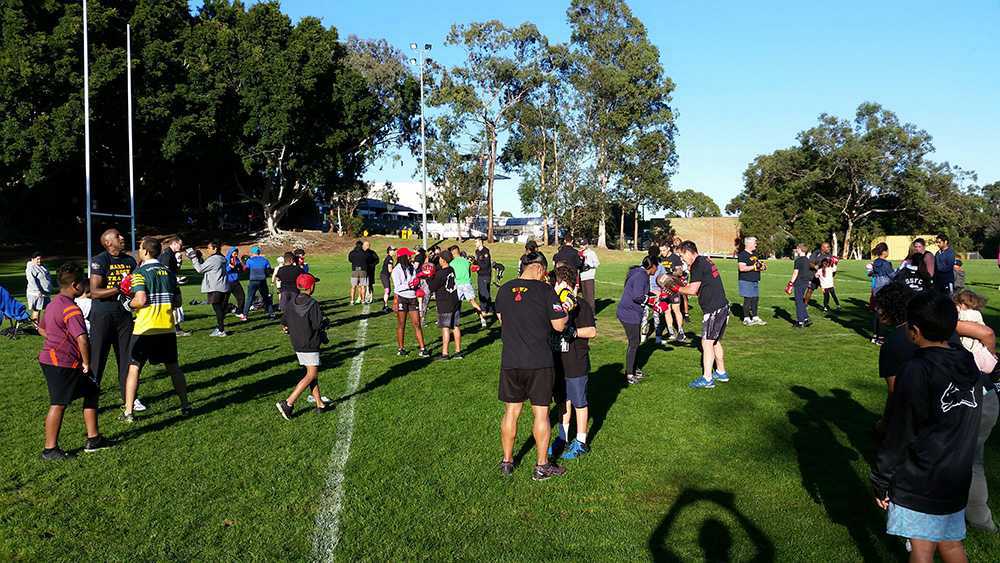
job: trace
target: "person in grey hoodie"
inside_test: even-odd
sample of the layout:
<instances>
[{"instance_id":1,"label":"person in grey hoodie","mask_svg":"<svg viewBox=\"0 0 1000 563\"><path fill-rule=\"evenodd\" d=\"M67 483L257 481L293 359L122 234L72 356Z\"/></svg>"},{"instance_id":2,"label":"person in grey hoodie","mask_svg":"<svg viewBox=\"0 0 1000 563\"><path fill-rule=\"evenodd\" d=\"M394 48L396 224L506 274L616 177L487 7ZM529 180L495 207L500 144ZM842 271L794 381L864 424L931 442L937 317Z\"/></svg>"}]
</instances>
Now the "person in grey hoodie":
<instances>
[{"instance_id":1,"label":"person in grey hoodie","mask_svg":"<svg viewBox=\"0 0 1000 563\"><path fill-rule=\"evenodd\" d=\"M42 263L42 254L35 251L26 265L25 274L27 282L27 288L26 292L28 307L31 312L31 320L37 326L40 321L40 317L49 302L52 288L52 281L48 270Z\"/></svg>"},{"instance_id":2,"label":"person in grey hoodie","mask_svg":"<svg viewBox=\"0 0 1000 563\"><path fill-rule=\"evenodd\" d=\"M646 301L649 290L649 277L655 273L658 266L658 259L648 254L643 260L641 265L633 266L628 271L622 296L617 307L616 316L624 328L628 341L628 346L626 351L625 372L626 381L630 385L637 383L645 377L643 373L637 366L638 349L640 344L641 323L644 315L643 305Z\"/></svg>"},{"instance_id":3,"label":"person in grey hoodie","mask_svg":"<svg viewBox=\"0 0 1000 563\"><path fill-rule=\"evenodd\" d=\"M226 259L221 252L221 242L212 240L208 245L209 256L203 260L193 248L188 249L188 255L196 271L203 275L201 286L201 291L206 294L206 301L212 305L217 321L217 328L208 336L217 337L223 337L227 336L225 329L226 304L228 300L227 265Z\"/></svg>"}]
</instances>

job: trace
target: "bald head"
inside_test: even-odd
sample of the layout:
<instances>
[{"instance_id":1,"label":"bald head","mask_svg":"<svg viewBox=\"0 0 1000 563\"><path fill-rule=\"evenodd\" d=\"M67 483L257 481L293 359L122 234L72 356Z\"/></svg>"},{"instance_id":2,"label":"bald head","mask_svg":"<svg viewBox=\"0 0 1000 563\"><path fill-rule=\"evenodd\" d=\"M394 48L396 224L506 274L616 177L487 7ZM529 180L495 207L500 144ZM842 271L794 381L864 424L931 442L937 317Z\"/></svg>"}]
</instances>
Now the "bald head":
<instances>
[{"instance_id":1,"label":"bald head","mask_svg":"<svg viewBox=\"0 0 1000 563\"><path fill-rule=\"evenodd\" d=\"M118 230L113 228L105 231L101 236L101 243L104 249L112 255L116 255L120 252L124 245L124 239Z\"/></svg>"}]
</instances>

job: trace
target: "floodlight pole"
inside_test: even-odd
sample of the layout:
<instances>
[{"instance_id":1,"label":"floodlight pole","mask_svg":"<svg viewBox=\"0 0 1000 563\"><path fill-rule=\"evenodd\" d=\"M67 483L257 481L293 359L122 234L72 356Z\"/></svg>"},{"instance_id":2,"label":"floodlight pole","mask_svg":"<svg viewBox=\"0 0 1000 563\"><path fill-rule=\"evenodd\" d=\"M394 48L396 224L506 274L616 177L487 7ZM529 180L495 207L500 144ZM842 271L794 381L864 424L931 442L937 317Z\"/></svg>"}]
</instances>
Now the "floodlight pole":
<instances>
[{"instance_id":1,"label":"floodlight pole","mask_svg":"<svg viewBox=\"0 0 1000 563\"><path fill-rule=\"evenodd\" d=\"M419 47L417 43L412 43L410 48L418 51L418 56L420 87L420 124L421 146L422 188L422 232L423 248L426 249L428 245L427 240L427 183L426 160L425 128L424 105L424 68L426 63L425 56L425 49L430 50L430 44L425 44Z\"/></svg>"},{"instance_id":2,"label":"floodlight pole","mask_svg":"<svg viewBox=\"0 0 1000 563\"><path fill-rule=\"evenodd\" d=\"M84 84L85 144L85 177L86 223L87 269L89 277L92 260L92 243L91 238L92 226L91 179L90 154L90 130L89 87L88 34L88 19L87 0L83 0L83 50Z\"/></svg>"},{"instance_id":3,"label":"floodlight pole","mask_svg":"<svg viewBox=\"0 0 1000 563\"><path fill-rule=\"evenodd\" d=\"M132 84L132 62L130 32L130 25L126 25L127 53L127 97L128 119L128 140L129 162L129 181L130 203L130 219L132 250L134 254L137 250L134 182L133 132Z\"/></svg>"}]
</instances>

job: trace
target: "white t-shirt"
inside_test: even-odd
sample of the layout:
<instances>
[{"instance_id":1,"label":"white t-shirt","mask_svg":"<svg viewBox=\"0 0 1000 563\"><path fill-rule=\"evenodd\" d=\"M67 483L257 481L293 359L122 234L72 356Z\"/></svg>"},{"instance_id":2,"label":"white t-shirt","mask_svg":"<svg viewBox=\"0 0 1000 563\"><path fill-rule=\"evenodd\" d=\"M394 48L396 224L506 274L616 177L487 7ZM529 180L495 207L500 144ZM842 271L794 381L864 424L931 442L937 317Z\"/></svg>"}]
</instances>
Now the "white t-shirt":
<instances>
[{"instance_id":1,"label":"white t-shirt","mask_svg":"<svg viewBox=\"0 0 1000 563\"><path fill-rule=\"evenodd\" d=\"M820 282L820 287L824 289L829 289L834 287L834 275L837 270L837 266L833 265L826 268L821 268L816 272Z\"/></svg>"},{"instance_id":2,"label":"white t-shirt","mask_svg":"<svg viewBox=\"0 0 1000 563\"><path fill-rule=\"evenodd\" d=\"M596 269L601 264L595 251L589 247L583 252L584 264L590 268L580 273L580 280L594 280L596 277Z\"/></svg>"}]
</instances>

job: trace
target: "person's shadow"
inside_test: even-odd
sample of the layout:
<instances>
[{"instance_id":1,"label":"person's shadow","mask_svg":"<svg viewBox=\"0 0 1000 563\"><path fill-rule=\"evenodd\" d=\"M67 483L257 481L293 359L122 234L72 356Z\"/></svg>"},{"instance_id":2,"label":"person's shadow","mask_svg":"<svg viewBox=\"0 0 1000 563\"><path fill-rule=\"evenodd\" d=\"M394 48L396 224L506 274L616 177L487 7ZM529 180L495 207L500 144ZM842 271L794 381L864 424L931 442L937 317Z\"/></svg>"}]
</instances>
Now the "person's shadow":
<instances>
[{"instance_id":1,"label":"person's shadow","mask_svg":"<svg viewBox=\"0 0 1000 563\"><path fill-rule=\"evenodd\" d=\"M773 306L772 309L774 318L783 320L791 324L796 324L797 321L792 317L788 310L783 307Z\"/></svg>"},{"instance_id":2,"label":"person's shadow","mask_svg":"<svg viewBox=\"0 0 1000 563\"><path fill-rule=\"evenodd\" d=\"M884 534L884 515L875 509L868 485L855 469L854 464L860 457L859 451L870 450L870 434L848 417L861 416L858 409L867 413L866 422L874 422L875 417L860 405L853 407L849 403L856 403L846 391L836 390L831 397L823 397L807 387L793 386L792 391L807 402L801 408L788 411L787 416L794 429L792 443L797 456L802 486L813 502L823 507L831 521L847 530L863 560L881 560L902 555L901 545ZM847 435L852 447L844 446L833 431L836 426Z\"/></svg>"},{"instance_id":3,"label":"person's shadow","mask_svg":"<svg viewBox=\"0 0 1000 563\"><path fill-rule=\"evenodd\" d=\"M754 554L751 561L773 561L775 557L774 544L759 527L735 507L735 498L732 492L720 490L707 490L688 488L683 490L648 540L647 544L652 560L659 562L679 562L685 559L673 549L670 536L675 523L685 510L699 503L710 503L729 513L748 537L754 548ZM733 535L728 527L721 521L715 518L707 518L699 527L698 542L704 554L704 562L727 562L732 560Z\"/></svg>"}]
</instances>

